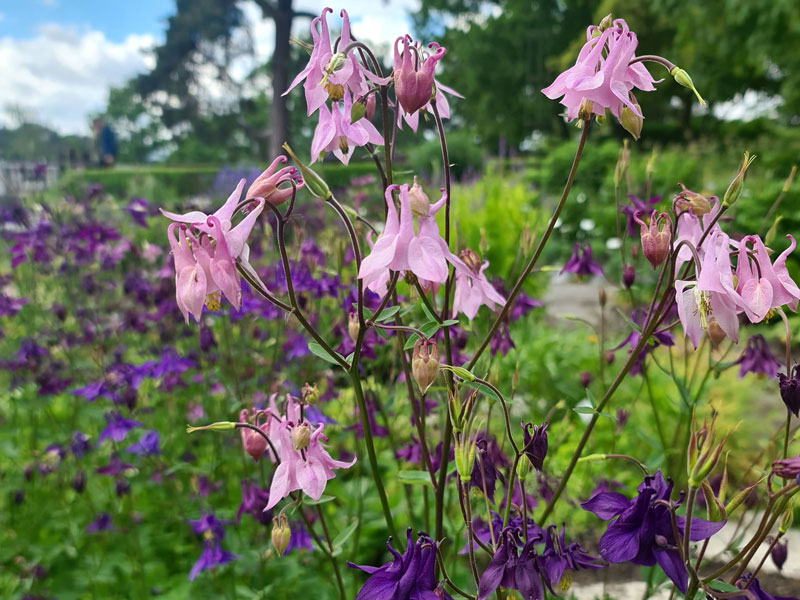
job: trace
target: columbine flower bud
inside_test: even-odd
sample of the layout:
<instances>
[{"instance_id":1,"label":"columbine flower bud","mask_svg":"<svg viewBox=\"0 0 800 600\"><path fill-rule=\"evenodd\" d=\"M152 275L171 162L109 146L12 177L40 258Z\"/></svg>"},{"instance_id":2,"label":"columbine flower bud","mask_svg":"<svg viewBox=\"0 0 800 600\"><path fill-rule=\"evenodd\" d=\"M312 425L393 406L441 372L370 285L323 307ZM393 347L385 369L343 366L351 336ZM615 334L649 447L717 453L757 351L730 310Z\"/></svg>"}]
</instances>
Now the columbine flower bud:
<instances>
[{"instance_id":1,"label":"columbine flower bud","mask_svg":"<svg viewBox=\"0 0 800 600\"><path fill-rule=\"evenodd\" d=\"M622 282L626 289L630 289L635 281L635 267L631 264L624 264L622 267Z\"/></svg>"},{"instance_id":2,"label":"columbine flower bud","mask_svg":"<svg viewBox=\"0 0 800 600\"><path fill-rule=\"evenodd\" d=\"M428 44L434 53L430 55L422 62L422 57L413 57L412 54L417 51L409 46L409 36L402 36L395 41L393 71L396 98L404 111L410 115L429 103L433 91L435 67L438 61L442 59L446 52L444 48L435 43ZM402 56L399 51L398 44L402 41L404 47Z\"/></svg>"},{"instance_id":3,"label":"columbine flower bud","mask_svg":"<svg viewBox=\"0 0 800 600\"><path fill-rule=\"evenodd\" d=\"M266 449L267 445L267 440L257 432L247 428L241 428L241 438L244 450L256 461L262 456ZM248 422L249 413L247 409L243 409L240 414L240 422L244 423Z\"/></svg>"},{"instance_id":4,"label":"columbine flower bud","mask_svg":"<svg viewBox=\"0 0 800 600\"><path fill-rule=\"evenodd\" d=\"M368 120L371 120L374 115L376 107L376 94L368 94L366 101L366 115L365 115Z\"/></svg>"},{"instance_id":5,"label":"columbine flower bud","mask_svg":"<svg viewBox=\"0 0 800 600\"><path fill-rule=\"evenodd\" d=\"M535 469L541 472L548 448L547 430L549 426L549 422L545 421L541 426L535 426L531 423L521 424L523 428L523 446L525 454Z\"/></svg>"},{"instance_id":6,"label":"columbine flower bud","mask_svg":"<svg viewBox=\"0 0 800 600\"><path fill-rule=\"evenodd\" d=\"M771 553L771 557L773 562L780 572L785 563L788 556L788 542L783 540L783 543L779 542L774 546Z\"/></svg>"},{"instance_id":7,"label":"columbine flower bud","mask_svg":"<svg viewBox=\"0 0 800 600\"><path fill-rule=\"evenodd\" d=\"M683 190L674 198L678 208L684 210L691 210L695 216L701 216L707 214L711 211L711 204L709 199L702 195L687 189L683 184L679 184Z\"/></svg>"},{"instance_id":8,"label":"columbine flower bud","mask_svg":"<svg viewBox=\"0 0 800 600\"><path fill-rule=\"evenodd\" d=\"M669 254L671 247L671 225L669 217L666 213L660 213L657 218L657 211L653 211L650 216L649 228L639 217L640 213L635 213L634 218L636 222L640 224L640 231L641 245L644 256L650 263L655 270L666 258ZM666 221L661 230L659 230L659 221Z\"/></svg>"},{"instance_id":9,"label":"columbine flower bud","mask_svg":"<svg viewBox=\"0 0 800 600\"><path fill-rule=\"evenodd\" d=\"M588 388L591 382L592 378L592 374L588 371L582 371L580 374L580 381L583 388Z\"/></svg>"},{"instance_id":10,"label":"columbine flower bud","mask_svg":"<svg viewBox=\"0 0 800 600\"><path fill-rule=\"evenodd\" d=\"M755 160L756 156L750 156L748 151L745 151L743 159L738 172L732 181L726 191L723 198L723 206L730 206L734 204L739 197L743 186L743 182L747 171L750 165Z\"/></svg>"},{"instance_id":11,"label":"columbine flower bud","mask_svg":"<svg viewBox=\"0 0 800 600\"><path fill-rule=\"evenodd\" d=\"M521 481L525 481L530 471L532 465L530 461L527 457L528 456L522 455L517 463L516 472L517 478Z\"/></svg>"},{"instance_id":12,"label":"columbine flower bud","mask_svg":"<svg viewBox=\"0 0 800 600\"><path fill-rule=\"evenodd\" d=\"M348 316L348 334L352 341L356 343L359 334L360 326L358 318L358 314L354 311L351 311Z\"/></svg>"},{"instance_id":13,"label":"columbine flower bud","mask_svg":"<svg viewBox=\"0 0 800 600\"><path fill-rule=\"evenodd\" d=\"M301 173L307 189L315 196L326 200L332 196L331 192L328 186L322 178L314 171L300 161L294 153L288 143L284 143L282 147L284 148L297 165Z\"/></svg>"},{"instance_id":14,"label":"columbine flower bud","mask_svg":"<svg viewBox=\"0 0 800 600\"><path fill-rule=\"evenodd\" d=\"M271 542L278 556L282 556L288 547L291 536L291 531L288 524L288 518L283 514L281 514L277 517L273 518L273 528L271 534Z\"/></svg>"},{"instance_id":15,"label":"columbine flower bud","mask_svg":"<svg viewBox=\"0 0 800 600\"><path fill-rule=\"evenodd\" d=\"M641 108L639 104L634 101L633 104L636 108L638 115L625 104L622 108L619 121L623 128L630 133L635 140L639 140L643 126L643 119L641 116Z\"/></svg>"},{"instance_id":16,"label":"columbine flower bud","mask_svg":"<svg viewBox=\"0 0 800 600\"><path fill-rule=\"evenodd\" d=\"M417 177L414 175L413 184L409 190L408 195L412 212L416 217L428 217L430 210L430 203L429 199L417 181Z\"/></svg>"},{"instance_id":17,"label":"columbine flower bud","mask_svg":"<svg viewBox=\"0 0 800 600\"><path fill-rule=\"evenodd\" d=\"M477 432L480 428L474 427L474 414L473 418L467 423L463 432L460 436L455 436L454 455L457 469L461 482L466 484L470 481L476 453L476 438Z\"/></svg>"},{"instance_id":18,"label":"columbine flower bud","mask_svg":"<svg viewBox=\"0 0 800 600\"><path fill-rule=\"evenodd\" d=\"M696 96L701 105L705 106L707 103L700 95L695 87L691 78L686 71L676 66L670 72L670 73L678 84L691 90Z\"/></svg>"},{"instance_id":19,"label":"columbine flower bud","mask_svg":"<svg viewBox=\"0 0 800 600\"><path fill-rule=\"evenodd\" d=\"M412 359L412 374L422 394L425 394L430 386L435 380L438 374L439 364L438 347L435 341L427 340L416 340L414 347L414 351Z\"/></svg>"},{"instance_id":20,"label":"columbine flower bud","mask_svg":"<svg viewBox=\"0 0 800 600\"><path fill-rule=\"evenodd\" d=\"M784 513L782 517L781 522L779 526L779 533L783 535L790 529L793 522L794 507L794 503L790 502L788 507Z\"/></svg>"},{"instance_id":21,"label":"columbine flower bud","mask_svg":"<svg viewBox=\"0 0 800 600\"><path fill-rule=\"evenodd\" d=\"M306 448L310 439L311 431L308 423L304 422L292 428L291 435L292 446L295 451L298 451Z\"/></svg>"},{"instance_id":22,"label":"columbine flower bud","mask_svg":"<svg viewBox=\"0 0 800 600\"><path fill-rule=\"evenodd\" d=\"M353 124L355 123L365 116L367 110L366 99L362 96L357 99L357 101L352 104L350 116L350 123Z\"/></svg>"}]
</instances>

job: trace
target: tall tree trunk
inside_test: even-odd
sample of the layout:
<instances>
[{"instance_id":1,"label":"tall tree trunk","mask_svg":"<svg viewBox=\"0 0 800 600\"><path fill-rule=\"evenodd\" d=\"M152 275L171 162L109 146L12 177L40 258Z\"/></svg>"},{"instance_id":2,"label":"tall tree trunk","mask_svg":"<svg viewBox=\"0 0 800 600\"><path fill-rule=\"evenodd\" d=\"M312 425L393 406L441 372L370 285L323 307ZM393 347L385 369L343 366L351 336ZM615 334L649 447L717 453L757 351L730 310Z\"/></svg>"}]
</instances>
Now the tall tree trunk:
<instances>
[{"instance_id":1,"label":"tall tree trunk","mask_svg":"<svg viewBox=\"0 0 800 600\"><path fill-rule=\"evenodd\" d=\"M270 127L271 132L269 145L270 151L269 161L282 152L281 145L289 139L289 117L286 100L282 95L289 85L288 73L290 46L290 39L293 17L292 0L278 0L277 9L274 14L275 30L275 45L272 60L272 97Z\"/></svg>"}]
</instances>

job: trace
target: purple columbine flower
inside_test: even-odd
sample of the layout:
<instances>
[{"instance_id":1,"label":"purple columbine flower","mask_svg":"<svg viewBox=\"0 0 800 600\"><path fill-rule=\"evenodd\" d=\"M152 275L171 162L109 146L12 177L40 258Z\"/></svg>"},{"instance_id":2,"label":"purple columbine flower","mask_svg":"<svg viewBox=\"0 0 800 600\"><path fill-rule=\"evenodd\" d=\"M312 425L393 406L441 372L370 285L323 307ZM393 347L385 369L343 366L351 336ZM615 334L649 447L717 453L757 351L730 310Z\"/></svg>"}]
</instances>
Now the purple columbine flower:
<instances>
[{"instance_id":1,"label":"purple columbine flower","mask_svg":"<svg viewBox=\"0 0 800 600\"><path fill-rule=\"evenodd\" d=\"M734 364L740 364L739 377L741 379L748 373L763 374L770 378L776 377L780 366L777 360L770 350L766 341L762 335L758 334L750 337L747 342L745 350L740 357Z\"/></svg>"},{"instance_id":2,"label":"purple columbine flower","mask_svg":"<svg viewBox=\"0 0 800 600\"><path fill-rule=\"evenodd\" d=\"M523 445L525 454L536 470L541 472L543 467L543 462L546 456L548 448L547 431L550 422L545 421L541 426L535 426L531 423L521 424L523 428Z\"/></svg>"},{"instance_id":3,"label":"purple columbine flower","mask_svg":"<svg viewBox=\"0 0 800 600\"><path fill-rule=\"evenodd\" d=\"M108 464L98 468L94 471L98 474L116 477L126 470L133 468L133 465L121 461L118 456L114 455L111 458Z\"/></svg>"},{"instance_id":4,"label":"purple columbine flower","mask_svg":"<svg viewBox=\"0 0 800 600\"><path fill-rule=\"evenodd\" d=\"M485 438L476 440L476 453L471 474L470 480L468 484L469 488L477 489L486 494L489 499L493 503L497 478L505 485L505 479L495 463L494 458L489 446L491 441Z\"/></svg>"},{"instance_id":5,"label":"purple columbine flower","mask_svg":"<svg viewBox=\"0 0 800 600\"><path fill-rule=\"evenodd\" d=\"M189 576L190 581L194 580L201 571L219 566L234 560L239 557L222 549L221 542L225 537L224 522L218 519L212 514L203 514L199 520L188 520L194 533L203 535L204 550L191 569Z\"/></svg>"},{"instance_id":6,"label":"purple columbine flower","mask_svg":"<svg viewBox=\"0 0 800 600\"><path fill-rule=\"evenodd\" d=\"M779 380L779 386L781 397L787 408L791 412L796 416L800 416L800 365L795 365L792 369L790 374L791 376L781 373L778 374Z\"/></svg>"},{"instance_id":7,"label":"purple columbine flower","mask_svg":"<svg viewBox=\"0 0 800 600\"><path fill-rule=\"evenodd\" d=\"M86 531L89 533L104 531L108 531L113 529L112 518L110 514L104 512L99 514L95 520L86 527Z\"/></svg>"},{"instance_id":8,"label":"purple columbine flower","mask_svg":"<svg viewBox=\"0 0 800 600\"><path fill-rule=\"evenodd\" d=\"M646 476L638 488L638 496L630 500L621 494L612 492L598 493L580 506L604 520L613 520L599 541L599 550L602 558L611 563L631 562L643 566L652 566L657 563L681 592L685 594L688 584L688 575L676 547L669 509L662 504L656 504L658 500L669 501L673 484L664 480L662 473L659 469L655 474ZM725 525L724 521L716 523L693 517L690 535L690 541L705 540L719 531ZM684 533L685 517L677 516L677 528L680 535Z\"/></svg>"},{"instance_id":9,"label":"purple columbine flower","mask_svg":"<svg viewBox=\"0 0 800 600\"><path fill-rule=\"evenodd\" d=\"M590 244L575 243L571 257L561 270L562 275L565 272L583 276L589 276L594 275L599 276L603 276L603 271L599 264L592 258L592 252Z\"/></svg>"},{"instance_id":10,"label":"purple columbine flower","mask_svg":"<svg viewBox=\"0 0 800 600\"><path fill-rule=\"evenodd\" d=\"M519 552L521 530L515 530L509 527L502 531L500 544L486 569L480 577L477 600L485 600L499 587L518 590L525 600L544 600L544 585L549 585L546 578L543 586L542 578L546 576L542 562L535 549L533 544L541 542L541 534L530 537Z\"/></svg>"},{"instance_id":11,"label":"purple columbine flower","mask_svg":"<svg viewBox=\"0 0 800 600\"><path fill-rule=\"evenodd\" d=\"M480 541L488 545L492 542L492 533L494 533L495 540L499 540L503 527L503 516L493 511L491 513L492 517L491 526L480 518L473 519L473 534ZM531 518L527 518L527 523L529 536L542 540L545 533ZM514 530L522 530L522 518L520 514L509 517L508 527ZM459 551L458 554L463 555L468 553L469 549L469 539ZM479 547L477 543L473 540L473 549L477 551ZM465 537L469 534L465 530Z\"/></svg>"},{"instance_id":12,"label":"purple columbine flower","mask_svg":"<svg viewBox=\"0 0 800 600\"><path fill-rule=\"evenodd\" d=\"M90 437L79 431L74 431L70 448L73 454L77 458L81 458L91 449L91 445L89 441Z\"/></svg>"},{"instance_id":13,"label":"purple columbine flower","mask_svg":"<svg viewBox=\"0 0 800 600\"><path fill-rule=\"evenodd\" d=\"M154 430L149 430L143 434L138 442L128 447L126 451L143 456L151 456L160 454L159 445L160 439L158 431Z\"/></svg>"},{"instance_id":14,"label":"purple columbine flower","mask_svg":"<svg viewBox=\"0 0 800 600\"><path fill-rule=\"evenodd\" d=\"M795 598L787 597L781 597L773 596L762 589L757 578L753 578L751 573L746 573L736 581L736 586L741 589L746 589L751 593L747 596L736 596L730 600L796 600Z\"/></svg>"},{"instance_id":15,"label":"purple columbine flower","mask_svg":"<svg viewBox=\"0 0 800 600\"><path fill-rule=\"evenodd\" d=\"M140 422L124 418L117 412L106 413L107 426L101 433L98 439L98 445L105 439L109 438L115 442L122 442L126 437L128 432L133 428L143 426Z\"/></svg>"},{"instance_id":16,"label":"purple columbine flower","mask_svg":"<svg viewBox=\"0 0 800 600\"><path fill-rule=\"evenodd\" d=\"M653 205L657 204L661 199L660 195L650 197L648 200L643 200L633 194L629 194L628 197L631 202L631 205L624 205L620 206L620 212L626 217L626 232L629 237L634 237L638 234L637 224L634 218L637 212L648 215L653 211Z\"/></svg>"},{"instance_id":17,"label":"purple columbine flower","mask_svg":"<svg viewBox=\"0 0 800 600\"><path fill-rule=\"evenodd\" d=\"M790 458L775 460L772 465L772 471L777 476L786 479L792 479L800 476L800 456Z\"/></svg>"},{"instance_id":18,"label":"purple columbine flower","mask_svg":"<svg viewBox=\"0 0 800 600\"><path fill-rule=\"evenodd\" d=\"M771 557L773 562L780 572L788 557L788 541L784 540L783 542L777 542L771 552Z\"/></svg>"},{"instance_id":19,"label":"purple columbine flower","mask_svg":"<svg viewBox=\"0 0 800 600\"><path fill-rule=\"evenodd\" d=\"M597 557L593 557L583 550L579 544L575 542L567 544L565 540L565 527L563 523L559 537L555 537L556 526L552 525L547 528L545 535L545 549L541 557L546 575L551 587L557 586L565 578L563 589L568 587L570 579L564 575L566 570L593 569L599 569L604 567Z\"/></svg>"},{"instance_id":20,"label":"purple columbine flower","mask_svg":"<svg viewBox=\"0 0 800 600\"><path fill-rule=\"evenodd\" d=\"M387 548L393 556L393 560L379 567L361 566L348 561L348 566L368 573L370 576L358 592L355 600L420 600L434 598L444 600L452 600L451 596L445 591L441 584L436 582L434 570L436 549L435 543L426 533L420 533L416 543L412 542L411 527L407 531L407 547L403 556L391 546L391 537L387 542Z\"/></svg>"},{"instance_id":21,"label":"purple columbine flower","mask_svg":"<svg viewBox=\"0 0 800 600\"><path fill-rule=\"evenodd\" d=\"M311 536L305 528L301 521L295 521L290 524L290 539L289 544L283 554L285 556L293 550L305 550L310 551L314 549L313 541Z\"/></svg>"},{"instance_id":22,"label":"purple columbine flower","mask_svg":"<svg viewBox=\"0 0 800 600\"><path fill-rule=\"evenodd\" d=\"M260 488L254 481L244 480L240 482L242 498L236 517L237 522L240 522L242 514L249 514L257 521L266 526L270 524L272 516L270 512L264 510L269 501L269 490Z\"/></svg>"}]
</instances>

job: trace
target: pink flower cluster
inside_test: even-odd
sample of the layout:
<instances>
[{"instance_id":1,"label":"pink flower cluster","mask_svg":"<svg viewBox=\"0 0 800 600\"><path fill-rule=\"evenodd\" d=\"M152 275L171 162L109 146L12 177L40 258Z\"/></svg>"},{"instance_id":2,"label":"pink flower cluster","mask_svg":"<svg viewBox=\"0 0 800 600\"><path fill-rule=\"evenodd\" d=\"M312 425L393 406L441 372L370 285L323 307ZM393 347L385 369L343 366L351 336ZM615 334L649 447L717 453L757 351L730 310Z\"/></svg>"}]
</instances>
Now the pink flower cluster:
<instances>
[{"instance_id":1,"label":"pink flower cluster","mask_svg":"<svg viewBox=\"0 0 800 600\"><path fill-rule=\"evenodd\" d=\"M256 425L267 435L279 458L279 464L273 477L265 510L269 510L292 491L300 490L313 499L318 500L324 491L328 480L335 477L334 469L351 467L356 461L355 457L351 462L333 460L322 442L328 441L324 434L324 424L320 423L312 431L312 425L306 420L302 418L300 405L290 394L286 396L285 418L282 417L276 405L277 393L270 396L269 407L256 416L266 416L265 423ZM266 452L269 459L275 459L264 437L252 430L242 428L242 440L244 449L256 460ZM249 417L248 410L242 410L239 422L247 422Z\"/></svg>"},{"instance_id":2,"label":"pink flower cluster","mask_svg":"<svg viewBox=\"0 0 800 600\"><path fill-rule=\"evenodd\" d=\"M688 211L679 215L676 244L684 240L696 247L700 264L695 267L699 270L696 281L680 280L675 281L677 309L685 333L696 347L705 331L714 323L734 342L738 342L739 315L743 313L752 324L762 321L771 310L786 305L796 311L800 297L800 290L789 274L786 265L786 260L796 246L794 238L789 234L790 245L773 262L760 236L751 234L738 242L733 240L716 224L698 248L704 227L698 217ZM692 257L691 250L682 248L678 256L678 266ZM713 209L705 218L712 219L719 209L718 201L712 197ZM736 267L731 266L734 253L736 257Z\"/></svg>"},{"instance_id":3,"label":"pink flower cluster","mask_svg":"<svg viewBox=\"0 0 800 600\"><path fill-rule=\"evenodd\" d=\"M294 180L297 188L302 188L304 183L295 167L286 167L275 172L276 165L287 162L286 157L280 156L255 180L248 191L246 198L252 199L255 206L240 223L233 227L232 220L241 199L245 182L243 178L221 208L211 216L199 211L178 214L160 209L163 215L175 222L168 227L168 237L174 260L176 275L176 302L188 324L190 313L199 323L204 305L213 311L218 308L223 294L238 311L241 305L241 279L235 267L237 261L249 268L249 250L246 241L266 202L276 205L283 203L291 196L292 189L277 189L278 182L288 178Z\"/></svg>"},{"instance_id":4,"label":"pink flower cluster","mask_svg":"<svg viewBox=\"0 0 800 600\"><path fill-rule=\"evenodd\" d=\"M552 84L541 91L550 99L561 97L560 101L567 109L567 118L572 120L578 117L581 104L585 102L585 111L602 117L608 109L619 121L623 107L627 107L637 117L644 118L632 92L634 88L644 91L653 91L655 81L642 63L629 64L634 58L638 42L636 34L631 32L625 20L615 19L612 26L602 31L594 25L587 29L587 41L580 51L575 65L559 75Z\"/></svg>"},{"instance_id":5,"label":"pink flower cluster","mask_svg":"<svg viewBox=\"0 0 800 600\"><path fill-rule=\"evenodd\" d=\"M400 273L411 272L416 276L422 288L427 290L435 289L446 281L449 274L448 262L456 268L456 289L454 299L454 313L463 312L472 320L479 307L484 304L493 309L496 303L502 305L506 302L494 289L483 274L488 262L481 266L479 262L470 266L450 251L447 244L439 233L435 215L448 199L445 192L439 201L429 207L426 215L417 217L417 232L414 231L412 206L409 196L409 185L391 185L386 191L387 218L384 229L372 246L372 252L362 261L358 277L364 281L367 288L380 295L386 295L391 270ZM399 191L400 211L398 215L393 196L393 191Z\"/></svg>"}]
</instances>

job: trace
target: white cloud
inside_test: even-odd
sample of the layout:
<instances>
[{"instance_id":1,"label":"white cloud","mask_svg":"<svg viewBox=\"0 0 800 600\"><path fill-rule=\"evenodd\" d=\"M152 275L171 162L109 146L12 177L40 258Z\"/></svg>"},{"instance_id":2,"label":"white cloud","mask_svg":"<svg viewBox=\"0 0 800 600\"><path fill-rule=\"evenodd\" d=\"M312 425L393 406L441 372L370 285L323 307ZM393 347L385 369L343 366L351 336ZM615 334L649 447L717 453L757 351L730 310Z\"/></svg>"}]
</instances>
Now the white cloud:
<instances>
[{"instance_id":1,"label":"white cloud","mask_svg":"<svg viewBox=\"0 0 800 600\"><path fill-rule=\"evenodd\" d=\"M40 26L35 37L28 39L0 38L0 102L0 107L14 104L32 112L44 123L63 133L88 134L87 114L102 109L105 105L109 85L118 85L137 73L143 72L152 65L152 58L145 53L154 43L154 36L130 34L120 43L110 42L101 31L50 23Z\"/></svg>"}]
</instances>

